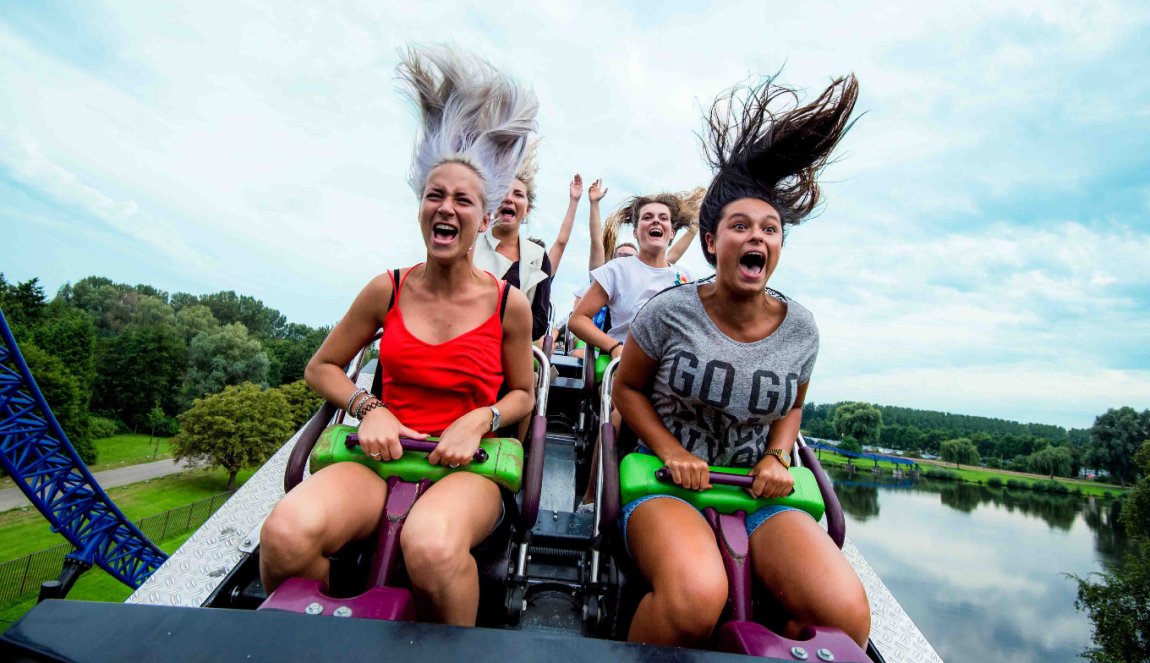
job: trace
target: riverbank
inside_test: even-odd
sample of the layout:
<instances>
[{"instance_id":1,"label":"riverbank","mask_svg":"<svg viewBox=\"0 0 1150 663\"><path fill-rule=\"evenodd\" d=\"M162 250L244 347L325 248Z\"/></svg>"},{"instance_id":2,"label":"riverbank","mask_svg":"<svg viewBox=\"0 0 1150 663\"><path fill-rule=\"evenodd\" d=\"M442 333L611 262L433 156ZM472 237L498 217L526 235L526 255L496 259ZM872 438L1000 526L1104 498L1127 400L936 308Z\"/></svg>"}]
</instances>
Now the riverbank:
<instances>
[{"instance_id":1,"label":"riverbank","mask_svg":"<svg viewBox=\"0 0 1150 663\"><path fill-rule=\"evenodd\" d=\"M961 481L983 485L993 483L993 478L1005 485L1010 481L1027 488L1034 488L1036 484L1048 483L1052 481L1050 476L985 468L974 468L967 466L956 468L953 463L922 459L907 459L916 462L925 471L929 468L940 468L953 475ZM1066 487L1068 492L1097 497L1107 498L1118 497L1126 492L1127 488L1113 484L1054 476L1053 481ZM817 453L821 464L842 466L853 465L861 470L868 470L875 467L876 461L865 459L849 459L830 451L819 449ZM892 472L896 469L906 472L906 466L884 461L877 461L877 466L884 471Z\"/></svg>"}]
</instances>

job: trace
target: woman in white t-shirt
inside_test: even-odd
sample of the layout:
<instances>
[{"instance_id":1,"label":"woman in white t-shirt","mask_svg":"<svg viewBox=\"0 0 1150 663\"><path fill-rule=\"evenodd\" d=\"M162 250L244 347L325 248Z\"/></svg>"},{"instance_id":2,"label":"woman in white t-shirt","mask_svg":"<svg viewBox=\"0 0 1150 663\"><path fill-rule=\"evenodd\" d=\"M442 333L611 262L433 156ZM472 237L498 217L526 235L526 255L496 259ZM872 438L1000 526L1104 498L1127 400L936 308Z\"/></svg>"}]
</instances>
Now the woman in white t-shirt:
<instances>
[{"instance_id":1,"label":"woman in white t-shirt","mask_svg":"<svg viewBox=\"0 0 1150 663\"><path fill-rule=\"evenodd\" d=\"M569 327L576 336L614 358L620 354L632 320L640 308L654 295L671 286L687 282L691 279L684 269L671 264L667 259L667 249L674 236L674 219L679 215L679 200L675 195L661 194L654 196L640 196L632 199L629 208L639 249L638 256L612 260L591 272L592 284L571 315ZM604 306L608 306L613 326L607 332L597 329L592 317Z\"/></svg>"}]
</instances>

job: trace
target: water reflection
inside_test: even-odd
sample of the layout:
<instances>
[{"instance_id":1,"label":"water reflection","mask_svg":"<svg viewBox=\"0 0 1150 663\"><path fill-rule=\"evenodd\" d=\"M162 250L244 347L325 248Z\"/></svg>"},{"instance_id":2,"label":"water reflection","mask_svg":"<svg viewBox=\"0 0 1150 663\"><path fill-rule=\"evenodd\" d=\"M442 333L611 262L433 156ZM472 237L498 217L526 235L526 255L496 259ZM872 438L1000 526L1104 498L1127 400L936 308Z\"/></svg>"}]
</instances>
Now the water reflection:
<instances>
[{"instance_id":1,"label":"water reflection","mask_svg":"<svg viewBox=\"0 0 1150 663\"><path fill-rule=\"evenodd\" d=\"M1090 620L1073 607L1075 585L1064 574L1068 572L1082 575L1118 564L1127 542L1118 521L1116 501L941 481L897 479L863 469L849 474L837 469L829 470L848 521L848 534L945 660L1080 661L1078 654L1090 644Z\"/></svg>"}]
</instances>

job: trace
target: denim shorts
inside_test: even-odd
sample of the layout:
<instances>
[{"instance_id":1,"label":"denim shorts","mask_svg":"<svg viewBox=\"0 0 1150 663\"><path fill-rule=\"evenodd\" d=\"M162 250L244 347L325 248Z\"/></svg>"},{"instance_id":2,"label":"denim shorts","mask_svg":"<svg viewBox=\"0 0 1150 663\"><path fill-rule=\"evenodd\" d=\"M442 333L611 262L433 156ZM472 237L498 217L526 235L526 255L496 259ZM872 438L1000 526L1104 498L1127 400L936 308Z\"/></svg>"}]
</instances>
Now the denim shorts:
<instances>
[{"instance_id":1,"label":"denim shorts","mask_svg":"<svg viewBox=\"0 0 1150 663\"><path fill-rule=\"evenodd\" d=\"M745 520L746 531L749 538L759 526L775 515L788 511L806 512L793 507L782 505L767 505L748 515ZM666 495L646 495L630 502L622 507L620 521L620 526L625 546L629 555L629 543L627 539L627 524L632 513L639 505L654 499L672 499L689 505L689 503L677 497Z\"/></svg>"}]
</instances>

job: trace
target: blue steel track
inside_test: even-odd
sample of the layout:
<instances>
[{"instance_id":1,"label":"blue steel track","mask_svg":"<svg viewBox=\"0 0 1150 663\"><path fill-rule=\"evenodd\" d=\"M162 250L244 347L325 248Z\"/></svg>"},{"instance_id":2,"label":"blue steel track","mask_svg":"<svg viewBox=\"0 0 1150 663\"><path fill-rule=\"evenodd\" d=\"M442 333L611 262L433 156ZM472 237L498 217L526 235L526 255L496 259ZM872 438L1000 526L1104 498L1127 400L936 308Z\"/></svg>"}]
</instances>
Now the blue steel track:
<instances>
[{"instance_id":1,"label":"blue steel track","mask_svg":"<svg viewBox=\"0 0 1150 663\"><path fill-rule=\"evenodd\" d=\"M49 522L53 531L60 533L76 548L68 558L87 565L97 565L122 582L135 589L166 560L167 556L128 520L98 484L68 440L37 386L3 315L0 310L0 464Z\"/></svg>"}]
</instances>

